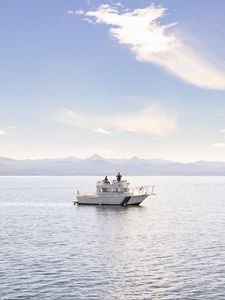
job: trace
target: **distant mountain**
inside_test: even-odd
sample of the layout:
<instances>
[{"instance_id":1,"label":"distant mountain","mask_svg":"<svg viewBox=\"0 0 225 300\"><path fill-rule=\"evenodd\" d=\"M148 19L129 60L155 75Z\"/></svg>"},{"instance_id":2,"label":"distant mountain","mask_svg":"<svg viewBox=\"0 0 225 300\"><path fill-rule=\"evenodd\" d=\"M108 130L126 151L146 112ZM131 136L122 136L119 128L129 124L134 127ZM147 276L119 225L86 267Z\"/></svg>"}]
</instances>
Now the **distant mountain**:
<instances>
[{"instance_id":1,"label":"distant mountain","mask_svg":"<svg viewBox=\"0 0 225 300\"><path fill-rule=\"evenodd\" d=\"M91 157L87 158L87 160L92 161L105 160L105 158L97 154L92 155Z\"/></svg>"},{"instance_id":2,"label":"distant mountain","mask_svg":"<svg viewBox=\"0 0 225 300\"><path fill-rule=\"evenodd\" d=\"M101 176L110 175L115 175L119 170L122 174L129 175L198 175L207 176L212 175L225 176L225 162L200 161L189 163L183 163L157 159L141 159L135 156L129 159L108 159L98 155L97 153L88 158L84 159L75 157L57 158L53 159L23 160L18 160L4 157L0 157L0 176L9 175L15 176L18 175L84 175L97 175Z\"/></svg>"}]
</instances>

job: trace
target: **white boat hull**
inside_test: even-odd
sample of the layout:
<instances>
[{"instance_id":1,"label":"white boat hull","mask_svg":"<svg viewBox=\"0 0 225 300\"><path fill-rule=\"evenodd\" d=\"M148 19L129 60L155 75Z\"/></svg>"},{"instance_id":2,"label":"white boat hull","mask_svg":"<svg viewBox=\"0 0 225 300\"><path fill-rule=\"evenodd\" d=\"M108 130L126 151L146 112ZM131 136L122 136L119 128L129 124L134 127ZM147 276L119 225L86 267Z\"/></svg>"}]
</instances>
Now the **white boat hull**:
<instances>
[{"instance_id":1,"label":"white boat hull","mask_svg":"<svg viewBox=\"0 0 225 300\"><path fill-rule=\"evenodd\" d=\"M74 202L74 204L95 205L125 205L123 206L130 205L137 205L139 204L146 199L149 195L150 194L145 194L143 195L114 195L116 196L108 195L77 195L77 201Z\"/></svg>"}]
</instances>

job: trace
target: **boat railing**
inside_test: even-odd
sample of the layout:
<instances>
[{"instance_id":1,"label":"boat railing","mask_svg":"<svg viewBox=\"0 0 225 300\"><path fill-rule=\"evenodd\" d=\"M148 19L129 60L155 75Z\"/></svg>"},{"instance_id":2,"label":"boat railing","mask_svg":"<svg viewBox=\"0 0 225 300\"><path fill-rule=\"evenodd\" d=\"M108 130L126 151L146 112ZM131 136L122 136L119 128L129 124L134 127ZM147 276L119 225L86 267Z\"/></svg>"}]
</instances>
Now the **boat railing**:
<instances>
[{"instance_id":1,"label":"boat railing","mask_svg":"<svg viewBox=\"0 0 225 300\"><path fill-rule=\"evenodd\" d=\"M149 186L141 186L133 187L129 188L129 192L134 195L155 195L154 192L154 190L155 186L153 185Z\"/></svg>"},{"instance_id":2,"label":"boat railing","mask_svg":"<svg viewBox=\"0 0 225 300\"><path fill-rule=\"evenodd\" d=\"M120 194L136 195L134 196L141 195L155 195L154 192L154 190L155 186L153 185L149 186L139 186L127 188L114 189L106 188L101 188L97 190L97 193L92 193L86 192L88 193L82 192L81 194L78 190L76 194L78 196L89 196L87 197L94 196L101 196L108 195L117 197L119 193Z\"/></svg>"}]
</instances>

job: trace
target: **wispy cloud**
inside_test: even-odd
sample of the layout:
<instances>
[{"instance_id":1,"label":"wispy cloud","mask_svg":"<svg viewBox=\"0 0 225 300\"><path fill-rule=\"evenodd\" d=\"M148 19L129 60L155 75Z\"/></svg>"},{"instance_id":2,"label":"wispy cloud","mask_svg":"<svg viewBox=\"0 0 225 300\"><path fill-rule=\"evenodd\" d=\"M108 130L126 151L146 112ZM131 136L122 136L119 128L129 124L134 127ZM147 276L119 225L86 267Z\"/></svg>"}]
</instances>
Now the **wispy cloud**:
<instances>
[{"instance_id":1,"label":"wispy cloud","mask_svg":"<svg viewBox=\"0 0 225 300\"><path fill-rule=\"evenodd\" d=\"M208 89L225 90L225 69L213 63L203 56L204 48L201 52L193 49L192 45L187 44L173 31L173 27L177 24L173 24L163 25L158 21L165 16L166 8L152 5L142 9L128 10L120 5L114 5L104 4L99 6L96 10L84 12L79 10L76 14L85 16L85 20L91 20L98 24L105 24L110 26L110 34L121 44L127 45L133 51L136 56L137 60L152 63L158 65L167 71L188 83L204 89Z\"/></svg>"},{"instance_id":2,"label":"wispy cloud","mask_svg":"<svg viewBox=\"0 0 225 300\"><path fill-rule=\"evenodd\" d=\"M212 148L221 149L225 149L225 143L219 142L215 142L217 143L213 143L211 146Z\"/></svg>"},{"instance_id":3,"label":"wispy cloud","mask_svg":"<svg viewBox=\"0 0 225 300\"><path fill-rule=\"evenodd\" d=\"M158 107L154 106L150 106L138 111L130 114L126 114L118 116L113 120L114 126L118 128L121 128L128 131L159 136L164 136L168 134L176 128L176 117L170 115L162 109Z\"/></svg>"},{"instance_id":4,"label":"wispy cloud","mask_svg":"<svg viewBox=\"0 0 225 300\"><path fill-rule=\"evenodd\" d=\"M103 115L91 114L65 109L59 112L56 117L56 120L63 123L79 128L83 128L90 129L97 133L105 134L109 134L113 131L126 131L131 132L135 134L144 134L156 136L165 136L175 130L177 126L177 117L172 115L171 115L161 108L157 106L149 106L138 111L131 113L115 115Z\"/></svg>"},{"instance_id":5,"label":"wispy cloud","mask_svg":"<svg viewBox=\"0 0 225 300\"><path fill-rule=\"evenodd\" d=\"M74 14L74 11L72 10L67 10L67 14Z\"/></svg>"},{"instance_id":6,"label":"wispy cloud","mask_svg":"<svg viewBox=\"0 0 225 300\"><path fill-rule=\"evenodd\" d=\"M0 130L0 136L4 136L8 134L7 133L5 130L1 129Z\"/></svg>"},{"instance_id":7,"label":"wispy cloud","mask_svg":"<svg viewBox=\"0 0 225 300\"><path fill-rule=\"evenodd\" d=\"M84 15L85 13L82 9L80 10L75 11L73 10L67 10L67 14L71 15L75 15L79 16L80 15Z\"/></svg>"},{"instance_id":8,"label":"wispy cloud","mask_svg":"<svg viewBox=\"0 0 225 300\"><path fill-rule=\"evenodd\" d=\"M102 128L91 128L92 131L97 133L102 134L110 135L111 133L108 131Z\"/></svg>"}]
</instances>

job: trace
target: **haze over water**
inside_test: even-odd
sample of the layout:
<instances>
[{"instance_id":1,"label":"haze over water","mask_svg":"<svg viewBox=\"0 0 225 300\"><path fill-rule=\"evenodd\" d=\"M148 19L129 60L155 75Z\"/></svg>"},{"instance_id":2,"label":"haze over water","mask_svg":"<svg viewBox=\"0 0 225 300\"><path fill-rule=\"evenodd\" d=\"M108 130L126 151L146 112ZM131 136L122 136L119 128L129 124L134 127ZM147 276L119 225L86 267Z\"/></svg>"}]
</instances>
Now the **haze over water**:
<instances>
[{"instance_id":1,"label":"haze over water","mask_svg":"<svg viewBox=\"0 0 225 300\"><path fill-rule=\"evenodd\" d=\"M127 179L134 184L155 184L157 196L145 200L141 207L123 207L73 206L72 201L77 189L90 192L94 190L97 177L0 177L0 254L0 299L119 299L225 299L225 240L224 236L225 222L225 177L128 177Z\"/></svg>"}]
</instances>

